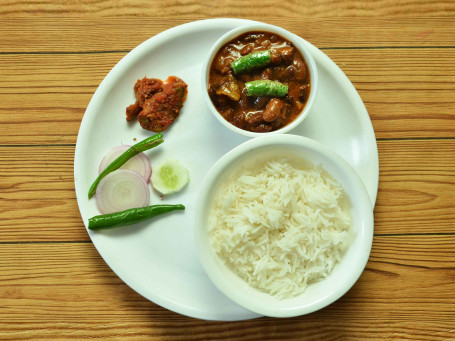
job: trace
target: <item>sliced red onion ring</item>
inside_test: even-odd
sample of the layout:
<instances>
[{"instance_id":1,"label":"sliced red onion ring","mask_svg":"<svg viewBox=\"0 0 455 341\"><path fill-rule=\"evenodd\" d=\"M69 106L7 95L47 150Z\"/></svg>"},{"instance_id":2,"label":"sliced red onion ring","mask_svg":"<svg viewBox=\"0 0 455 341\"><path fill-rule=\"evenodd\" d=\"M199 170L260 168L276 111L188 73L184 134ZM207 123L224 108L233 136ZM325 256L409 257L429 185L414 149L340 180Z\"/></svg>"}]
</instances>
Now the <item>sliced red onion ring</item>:
<instances>
[{"instance_id":1,"label":"sliced red onion ring","mask_svg":"<svg viewBox=\"0 0 455 341\"><path fill-rule=\"evenodd\" d=\"M150 182L150 178L152 171L150 159L143 153L140 153L129 160L125 164L120 167L120 169L129 169L135 171L141 175L148 184ZM99 169L99 174L110 164L118 157L131 147L130 145L122 145L113 148L107 152L100 164Z\"/></svg>"},{"instance_id":2,"label":"sliced red onion ring","mask_svg":"<svg viewBox=\"0 0 455 341\"><path fill-rule=\"evenodd\" d=\"M150 191L148 185L142 176L135 171L124 169L119 169L105 176L99 183L96 193L96 201L99 211L103 214L118 212L132 208L148 206L150 201Z\"/></svg>"}]
</instances>

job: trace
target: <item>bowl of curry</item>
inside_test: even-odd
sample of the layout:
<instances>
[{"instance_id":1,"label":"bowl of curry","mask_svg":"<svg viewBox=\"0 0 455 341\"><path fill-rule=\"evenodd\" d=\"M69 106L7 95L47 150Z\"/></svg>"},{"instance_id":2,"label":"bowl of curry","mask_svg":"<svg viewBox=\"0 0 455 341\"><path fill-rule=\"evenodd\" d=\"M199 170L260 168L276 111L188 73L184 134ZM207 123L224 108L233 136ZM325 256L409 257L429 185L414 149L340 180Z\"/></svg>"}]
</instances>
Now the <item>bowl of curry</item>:
<instances>
[{"instance_id":1,"label":"bowl of curry","mask_svg":"<svg viewBox=\"0 0 455 341\"><path fill-rule=\"evenodd\" d=\"M316 64L303 39L281 28L266 24L255 24L234 29L218 39L211 49L202 71L203 94L212 113L223 125L237 133L250 137L274 133L285 133L296 127L307 117L314 102L318 86L318 76Z\"/></svg>"}]
</instances>

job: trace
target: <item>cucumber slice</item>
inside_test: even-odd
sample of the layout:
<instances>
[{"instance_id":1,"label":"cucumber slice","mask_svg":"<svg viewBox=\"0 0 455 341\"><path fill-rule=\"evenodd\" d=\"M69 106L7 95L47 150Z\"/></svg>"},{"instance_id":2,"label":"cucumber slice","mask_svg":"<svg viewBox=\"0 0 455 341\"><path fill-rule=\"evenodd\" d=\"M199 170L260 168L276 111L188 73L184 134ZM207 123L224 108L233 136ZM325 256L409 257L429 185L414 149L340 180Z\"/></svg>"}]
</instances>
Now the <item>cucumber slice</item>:
<instances>
[{"instance_id":1,"label":"cucumber slice","mask_svg":"<svg viewBox=\"0 0 455 341\"><path fill-rule=\"evenodd\" d=\"M168 159L164 161L164 162L157 166L152 168L152 172L151 181L153 187L159 192L164 195L174 193L180 191L189 181L189 175L188 171L178 160L172 159Z\"/></svg>"}]
</instances>

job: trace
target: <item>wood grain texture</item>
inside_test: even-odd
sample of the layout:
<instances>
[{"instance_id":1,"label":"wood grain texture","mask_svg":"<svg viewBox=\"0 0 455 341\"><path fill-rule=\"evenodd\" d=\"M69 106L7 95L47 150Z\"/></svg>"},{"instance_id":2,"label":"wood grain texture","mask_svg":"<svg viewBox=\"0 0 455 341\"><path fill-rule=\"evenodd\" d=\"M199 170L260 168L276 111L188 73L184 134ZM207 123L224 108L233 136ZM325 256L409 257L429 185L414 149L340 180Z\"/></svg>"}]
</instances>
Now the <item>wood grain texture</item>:
<instances>
[{"instance_id":1,"label":"wood grain texture","mask_svg":"<svg viewBox=\"0 0 455 341\"><path fill-rule=\"evenodd\" d=\"M357 89L370 115L377 138L455 137L455 98L452 94L455 90L455 48L427 48L423 49L400 48L396 49L325 49L324 51L345 73ZM115 52L99 54L8 54L0 55L0 73L5 85L0 85L0 144L75 144L81 120L87 106L97 87L110 70L127 53ZM123 114L123 108L119 108L119 113ZM24 101L24 95L30 100Z\"/></svg>"},{"instance_id":2,"label":"wood grain texture","mask_svg":"<svg viewBox=\"0 0 455 341\"><path fill-rule=\"evenodd\" d=\"M452 16L455 12L455 4L450 1L437 1L425 0L403 1L384 0L378 1L332 0L316 1L310 6L297 0L284 1L278 4L271 0L255 0L247 2L240 0L233 0L207 3L194 0L158 0L151 2L147 5L137 0L119 0L114 3L108 0L86 1L75 1L63 2L56 0L43 1L39 0L31 2L24 0L4 0L0 9L0 16L11 16L65 15L76 16L126 16L175 16L232 17L252 15L264 18L272 14L277 16L294 17L373 16L415 17L422 16Z\"/></svg>"},{"instance_id":3,"label":"wood grain texture","mask_svg":"<svg viewBox=\"0 0 455 341\"><path fill-rule=\"evenodd\" d=\"M395 49L341 50L323 50L345 73L353 83L362 99L369 113L377 139L390 138L454 137L455 137L455 99L452 95L455 90L455 68L445 68L450 64L449 60L455 60L455 49L426 49L401 48Z\"/></svg>"},{"instance_id":4,"label":"wood grain texture","mask_svg":"<svg viewBox=\"0 0 455 341\"><path fill-rule=\"evenodd\" d=\"M455 340L455 99L455 2L422 0L381 1L326 0L313 2L289 1L285 2L232 0L208 3L194 0L160 0L146 3L135 0L33 1L3 0L0 7L0 340L68 339L171 340ZM112 67L135 46L165 30L191 21L216 17L234 17L258 20L283 27L305 38L326 53L346 74L357 89L369 113L378 141L380 168L379 190L375 210L375 234L369 262L358 282L345 296L327 308L306 316L287 319L262 318L248 321L228 322L203 321L186 317L160 307L138 295L109 269L89 239L79 213L74 190L73 165L75 142L83 114L95 90Z\"/></svg>"},{"instance_id":5,"label":"wood grain texture","mask_svg":"<svg viewBox=\"0 0 455 341\"><path fill-rule=\"evenodd\" d=\"M380 172L379 188L375 212L375 233L379 234L422 233L453 233L455 229L455 140L421 140L417 141L378 141Z\"/></svg>"},{"instance_id":6,"label":"wood grain texture","mask_svg":"<svg viewBox=\"0 0 455 341\"><path fill-rule=\"evenodd\" d=\"M91 243L43 244L0 245L0 256L4 261L0 266L0 295L2 299L2 315L1 328L3 336L18 339L46 338L58 333L64 337L80 338L101 337L120 337L125 340L150 336L152 340L171 339L183 340L230 339L240 340L353 338L358 339L377 336L386 338L398 335L417 339L440 340L451 336L454 330L452 322L455 317L455 300L452 294L455 289L455 255L452 251L455 247L455 236L397 236L393 237L376 237L370 260L364 273L354 287L340 300L323 310L303 317L284 320L265 318L244 322L226 323L202 321L178 315L153 304L132 291L106 266ZM6 267L5 263L15 265Z\"/></svg>"},{"instance_id":7,"label":"wood grain texture","mask_svg":"<svg viewBox=\"0 0 455 341\"><path fill-rule=\"evenodd\" d=\"M119 51L127 52L146 40L167 29L200 19L209 19L200 15L187 17L175 17L171 16L127 18L117 17L89 19L79 17L62 19L53 17L16 18L2 17L0 21L0 30L2 37L0 44L0 53L69 53ZM283 27L301 36L319 48L379 48L402 47L455 47L455 29L452 18L411 18L377 17L373 19L368 17L355 17L351 18L335 17L316 18L312 17L303 17L249 16L248 19L256 20Z\"/></svg>"},{"instance_id":8,"label":"wood grain texture","mask_svg":"<svg viewBox=\"0 0 455 341\"><path fill-rule=\"evenodd\" d=\"M74 188L74 146L64 147L4 147L0 148L0 205L0 241L55 241L88 240L88 236L83 225L78 208Z\"/></svg>"},{"instance_id":9,"label":"wood grain texture","mask_svg":"<svg viewBox=\"0 0 455 341\"><path fill-rule=\"evenodd\" d=\"M75 144L82 118L86 108L97 87L110 70L125 54L120 52L115 54L67 55L0 55L0 73L4 82L0 86L0 144ZM23 100L26 95L28 100Z\"/></svg>"}]
</instances>

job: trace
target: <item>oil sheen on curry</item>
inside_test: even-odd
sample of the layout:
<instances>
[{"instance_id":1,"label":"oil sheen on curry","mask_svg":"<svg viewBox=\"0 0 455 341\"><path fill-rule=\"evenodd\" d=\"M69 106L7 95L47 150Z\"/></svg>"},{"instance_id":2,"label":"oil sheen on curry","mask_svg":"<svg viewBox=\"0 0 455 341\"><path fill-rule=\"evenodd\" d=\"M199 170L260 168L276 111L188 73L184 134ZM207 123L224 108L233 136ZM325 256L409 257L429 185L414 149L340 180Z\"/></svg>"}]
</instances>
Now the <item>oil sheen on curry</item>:
<instances>
[{"instance_id":1,"label":"oil sheen on curry","mask_svg":"<svg viewBox=\"0 0 455 341\"><path fill-rule=\"evenodd\" d=\"M276 34L267 32L248 32L237 37L226 44L218 51L211 64L209 77L208 92L211 99L218 112L228 121L239 128L254 132L269 132L279 129L293 121L302 111L308 99L310 90L310 80L308 68L302 55L291 42Z\"/></svg>"}]
</instances>

